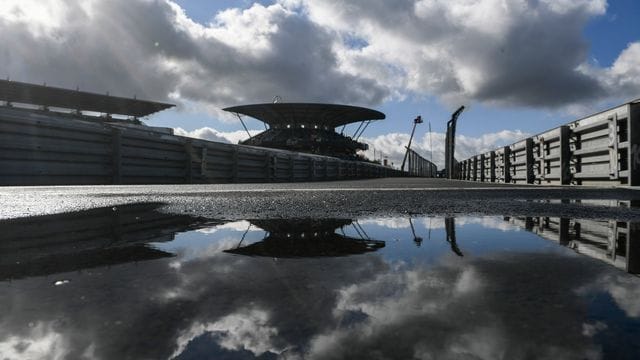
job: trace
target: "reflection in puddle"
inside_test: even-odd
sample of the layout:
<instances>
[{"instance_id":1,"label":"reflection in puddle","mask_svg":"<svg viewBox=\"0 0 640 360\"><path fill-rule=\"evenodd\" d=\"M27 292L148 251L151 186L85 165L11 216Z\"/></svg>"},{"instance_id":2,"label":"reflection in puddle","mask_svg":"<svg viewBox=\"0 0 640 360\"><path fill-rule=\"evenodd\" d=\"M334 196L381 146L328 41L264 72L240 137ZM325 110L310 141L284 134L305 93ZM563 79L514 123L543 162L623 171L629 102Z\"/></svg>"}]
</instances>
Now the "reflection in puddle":
<instances>
[{"instance_id":1,"label":"reflection in puddle","mask_svg":"<svg viewBox=\"0 0 640 360\"><path fill-rule=\"evenodd\" d=\"M570 248L581 254L600 260L633 274L640 274L640 228L636 222L623 222L611 220L577 220L565 218L539 217L529 217L513 218L505 217L506 220L538 235L543 238L555 241L562 245Z\"/></svg>"},{"instance_id":2,"label":"reflection in puddle","mask_svg":"<svg viewBox=\"0 0 640 360\"><path fill-rule=\"evenodd\" d=\"M267 234L263 240L249 245L242 246L243 239L242 237L236 247L225 251L234 254L283 258L308 257L341 256L360 254L377 250L385 246L384 241L370 239L364 230L357 222L341 219L301 219L289 220L276 219L272 220L251 220L250 223L265 230ZM344 226L351 226L358 231L358 238L345 235L343 230ZM340 229L342 234L335 233Z\"/></svg>"},{"instance_id":3,"label":"reflection in puddle","mask_svg":"<svg viewBox=\"0 0 640 360\"><path fill-rule=\"evenodd\" d=\"M473 217L440 218L434 217L212 221L186 216L173 216L157 211L157 203L0 222L2 257L0 261L0 306L7 311L0 313L0 353L7 358L96 358L100 359L213 358L241 359L252 358L320 359L335 358L560 358L564 359L637 358L640 353L640 278L625 272L638 273L637 225L633 223L555 218Z\"/></svg>"},{"instance_id":4,"label":"reflection in puddle","mask_svg":"<svg viewBox=\"0 0 640 360\"><path fill-rule=\"evenodd\" d=\"M150 203L96 209L70 213L0 221L0 233L2 237L0 244L0 279L11 279L80 270L88 268L169 257L174 255L145 245L150 242L164 242L173 240L176 233L196 228L195 225L202 226L203 220L188 216L176 216L155 211L161 204Z\"/></svg>"}]
</instances>

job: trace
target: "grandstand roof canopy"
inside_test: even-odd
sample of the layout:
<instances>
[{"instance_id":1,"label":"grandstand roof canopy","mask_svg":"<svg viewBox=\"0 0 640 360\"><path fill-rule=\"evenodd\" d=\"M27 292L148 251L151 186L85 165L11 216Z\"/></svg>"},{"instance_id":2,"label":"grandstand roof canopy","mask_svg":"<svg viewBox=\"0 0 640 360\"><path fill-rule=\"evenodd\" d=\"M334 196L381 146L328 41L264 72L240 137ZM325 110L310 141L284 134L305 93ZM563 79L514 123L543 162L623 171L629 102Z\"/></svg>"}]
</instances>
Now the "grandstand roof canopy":
<instances>
[{"instance_id":1,"label":"grandstand roof canopy","mask_svg":"<svg viewBox=\"0 0 640 360\"><path fill-rule=\"evenodd\" d=\"M350 123L368 120L378 120L385 119L385 114L376 110L360 107L347 105L308 103L266 103L262 104L243 105L225 108L225 111L237 113L249 116L264 122L272 126L278 125L312 124L325 126L336 127Z\"/></svg>"},{"instance_id":2,"label":"grandstand roof canopy","mask_svg":"<svg viewBox=\"0 0 640 360\"><path fill-rule=\"evenodd\" d=\"M159 111L175 106L171 104L104 95L80 91L6 80L0 80L0 101L5 101L76 110L80 110L139 117L146 116Z\"/></svg>"}]
</instances>

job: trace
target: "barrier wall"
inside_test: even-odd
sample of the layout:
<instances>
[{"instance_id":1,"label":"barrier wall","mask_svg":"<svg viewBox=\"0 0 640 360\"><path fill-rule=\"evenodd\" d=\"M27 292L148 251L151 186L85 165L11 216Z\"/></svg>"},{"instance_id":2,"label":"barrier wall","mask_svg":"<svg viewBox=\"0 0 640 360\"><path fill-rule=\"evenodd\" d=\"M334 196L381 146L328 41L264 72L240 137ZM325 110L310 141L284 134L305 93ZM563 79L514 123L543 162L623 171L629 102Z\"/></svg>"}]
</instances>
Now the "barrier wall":
<instances>
[{"instance_id":1,"label":"barrier wall","mask_svg":"<svg viewBox=\"0 0 640 360\"><path fill-rule=\"evenodd\" d=\"M458 164L459 178L463 180L494 182L540 184L568 184L581 185L596 184L640 186L640 159L638 151L640 144L640 101L635 101L573 122L523 140L511 145L466 159Z\"/></svg>"},{"instance_id":2,"label":"barrier wall","mask_svg":"<svg viewBox=\"0 0 640 360\"><path fill-rule=\"evenodd\" d=\"M409 176L424 177L437 177L437 166L428 160L427 160L414 151L409 148L407 156L407 171Z\"/></svg>"},{"instance_id":3,"label":"barrier wall","mask_svg":"<svg viewBox=\"0 0 640 360\"><path fill-rule=\"evenodd\" d=\"M3 107L0 110L0 185L138 184L272 182L314 181L402 176L401 171L371 163L343 160L335 158L270 149L213 142L110 124L70 119L71 115Z\"/></svg>"},{"instance_id":4,"label":"barrier wall","mask_svg":"<svg viewBox=\"0 0 640 360\"><path fill-rule=\"evenodd\" d=\"M550 217L506 217L505 220L524 229L535 233L544 238L568 247L579 253L601 261L633 274L640 274L640 253L638 244L640 227L637 222L626 222L611 220L597 220ZM624 204L611 204L611 206L624 206Z\"/></svg>"}]
</instances>

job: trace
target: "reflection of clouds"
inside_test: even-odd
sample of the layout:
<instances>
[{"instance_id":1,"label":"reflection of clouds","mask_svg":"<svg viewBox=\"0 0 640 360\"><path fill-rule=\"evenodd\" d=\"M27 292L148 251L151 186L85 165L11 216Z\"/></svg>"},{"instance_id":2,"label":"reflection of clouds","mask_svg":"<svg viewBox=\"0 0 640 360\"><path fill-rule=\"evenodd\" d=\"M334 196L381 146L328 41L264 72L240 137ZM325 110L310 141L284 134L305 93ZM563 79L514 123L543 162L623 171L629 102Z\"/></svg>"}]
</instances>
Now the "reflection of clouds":
<instances>
[{"instance_id":1,"label":"reflection of clouds","mask_svg":"<svg viewBox=\"0 0 640 360\"><path fill-rule=\"evenodd\" d=\"M355 311L363 313L383 324L400 321L406 317L417 314L434 313L443 309L447 304L441 301L443 297L451 299L457 296L468 295L479 289L481 281L477 276L472 268L467 268L454 278L444 278L438 274L434 274L428 271L402 270L381 274L375 280L361 284L353 285L341 290L335 313L339 314L346 311Z\"/></svg>"},{"instance_id":2,"label":"reflection of clouds","mask_svg":"<svg viewBox=\"0 0 640 360\"><path fill-rule=\"evenodd\" d=\"M640 282L638 277L628 274L617 273L602 276L593 284L581 289L581 292L596 291L600 291L609 293L619 307L630 317L640 317L640 293Z\"/></svg>"},{"instance_id":3,"label":"reflection of clouds","mask_svg":"<svg viewBox=\"0 0 640 360\"><path fill-rule=\"evenodd\" d=\"M47 358L58 351L62 358L82 359L84 354L93 353L97 359L152 359L167 358L181 349L192 351L189 340L201 333L211 332L216 336L203 336L199 338L217 344L217 348L229 351L245 349L257 354L263 352L281 353L289 344L293 344L287 355L299 352L313 335L335 325L331 320L338 289L384 271L386 265L378 256L357 256L341 258L290 260L277 260L230 255L218 252L208 256L195 257L187 261L180 257L89 270L78 273L63 274L72 281L66 287L52 287L49 277L32 278L10 283L0 283L0 307L12 310L0 313L0 350L13 349L19 344L31 341L31 359ZM33 333L25 329L28 322L61 325ZM0 354L14 354L16 350L7 350ZM44 349L41 354L34 349Z\"/></svg>"},{"instance_id":4,"label":"reflection of clouds","mask_svg":"<svg viewBox=\"0 0 640 360\"><path fill-rule=\"evenodd\" d=\"M384 358L439 358L446 353L450 355L474 354L480 358L495 359L500 353L501 333L488 339L488 335L498 331L489 327L465 333L468 329L457 333L448 350L441 349L433 353L439 346L424 339L427 333L440 332L447 321L443 315L464 298L475 298L481 290L482 281L473 266L458 269L446 267L434 272L424 269L413 270L403 269L381 274L371 281L341 289L339 300L334 315L349 311L364 313L368 321L355 325L352 329L334 331L320 335L313 340L310 353L312 358L348 358L359 354L380 355ZM381 344L388 336L399 342L396 346L387 343ZM451 330L455 330L456 318L451 318ZM485 348L495 343L495 348ZM343 351L336 354L336 348ZM479 356L486 352L487 357Z\"/></svg>"},{"instance_id":5,"label":"reflection of clouds","mask_svg":"<svg viewBox=\"0 0 640 360\"><path fill-rule=\"evenodd\" d=\"M266 311L255 309L250 310L244 309L236 313L225 316L217 321L209 324L195 324L178 338L177 345L177 350L172 357L179 355L184 351L189 342L200 336L206 335L212 333L219 333L219 345L224 349L237 351L242 350L248 350L256 356L259 356L267 352L276 353L281 353L285 348L278 348L271 340L276 337L278 333L277 329L269 325L269 316Z\"/></svg>"},{"instance_id":6,"label":"reflection of clouds","mask_svg":"<svg viewBox=\"0 0 640 360\"><path fill-rule=\"evenodd\" d=\"M55 331L51 324L45 324L41 322L36 325L31 326L27 333L21 336L10 336L0 342L0 354L3 359L62 359L67 358L71 355L67 343L69 339L65 339L63 335ZM90 346L84 354L89 355L92 349Z\"/></svg>"},{"instance_id":7,"label":"reflection of clouds","mask_svg":"<svg viewBox=\"0 0 640 360\"><path fill-rule=\"evenodd\" d=\"M392 218L369 218L358 220L358 223L364 226L369 225L373 225L382 227L390 229L405 229L410 228L409 221L409 217L404 218L400 217L394 217Z\"/></svg>"},{"instance_id":8,"label":"reflection of clouds","mask_svg":"<svg viewBox=\"0 0 640 360\"><path fill-rule=\"evenodd\" d=\"M162 250L174 252L178 255L178 259L172 262L174 266L191 260L195 258L205 258L212 257L228 249L234 248L238 245L239 241L238 237L230 235L224 237L216 238L215 241L207 241L201 246L196 247L192 246L176 247L177 248L171 247L171 244L159 244L155 246Z\"/></svg>"},{"instance_id":9,"label":"reflection of clouds","mask_svg":"<svg viewBox=\"0 0 640 360\"><path fill-rule=\"evenodd\" d=\"M456 359L463 358L486 359L507 358L511 359L542 358L594 359L600 357L598 346L591 345L591 340L582 334L583 326L578 297L572 291L575 285L588 281L591 270L587 267L578 272L580 265L569 266L571 275L565 274L552 281L530 272L531 267L555 269L565 267L567 259L559 256L523 257L505 262L499 259L481 260L463 263L451 261L436 268L397 268L379 275L369 281L342 288L334 316L347 312L361 313L363 320L346 329L342 328L322 333L313 338L307 357L316 359L367 358L385 358Z\"/></svg>"},{"instance_id":10,"label":"reflection of clouds","mask_svg":"<svg viewBox=\"0 0 640 360\"><path fill-rule=\"evenodd\" d=\"M482 327L474 328L468 332L460 334L457 338L453 339L448 349L447 357L454 358L493 359L505 358L505 334L501 333L501 330L493 326L489 325ZM423 348L421 354L421 359L429 359L438 354L434 354Z\"/></svg>"},{"instance_id":11,"label":"reflection of clouds","mask_svg":"<svg viewBox=\"0 0 640 360\"><path fill-rule=\"evenodd\" d=\"M440 217L436 218L422 217L408 217L378 218L368 218L357 221L364 226L369 225L373 225L387 228L388 229L410 229L409 219L411 218L414 223L414 227L421 223L424 229L428 229L431 228L432 230L445 228L444 218Z\"/></svg>"},{"instance_id":12,"label":"reflection of clouds","mask_svg":"<svg viewBox=\"0 0 640 360\"><path fill-rule=\"evenodd\" d=\"M428 218L424 217L426 218L419 218L420 221L424 228L433 230L440 229L444 229L445 227L445 219L441 217L435 218Z\"/></svg>"},{"instance_id":13,"label":"reflection of clouds","mask_svg":"<svg viewBox=\"0 0 640 360\"><path fill-rule=\"evenodd\" d=\"M196 232L207 234L212 234L218 231L226 229L231 230L242 232L246 231L250 225L253 230L258 229L254 224L252 226L249 221L242 221L236 221L210 227L208 227L196 230Z\"/></svg>"},{"instance_id":14,"label":"reflection of clouds","mask_svg":"<svg viewBox=\"0 0 640 360\"><path fill-rule=\"evenodd\" d=\"M520 231L521 229L517 226L506 221L501 217L488 217L465 217L455 218L456 226L462 226L472 224L478 224L485 228L490 229L500 230L504 232L511 231Z\"/></svg>"},{"instance_id":15,"label":"reflection of clouds","mask_svg":"<svg viewBox=\"0 0 640 360\"><path fill-rule=\"evenodd\" d=\"M604 323L599 321L595 321L597 322L591 324L587 323L583 324L583 332L582 332L584 336L591 337L595 336L596 334L606 329L607 329L607 325Z\"/></svg>"},{"instance_id":16,"label":"reflection of clouds","mask_svg":"<svg viewBox=\"0 0 640 360\"><path fill-rule=\"evenodd\" d=\"M460 227L471 224L476 224L488 229L492 229L504 231L520 231L519 227L506 221L501 217L455 217L456 227ZM409 216L405 217L383 218L370 218L357 221L363 226L372 225L383 227L390 229L396 229L401 230L410 229ZM433 230L445 229L445 219L442 217L412 217L416 231Z\"/></svg>"}]
</instances>

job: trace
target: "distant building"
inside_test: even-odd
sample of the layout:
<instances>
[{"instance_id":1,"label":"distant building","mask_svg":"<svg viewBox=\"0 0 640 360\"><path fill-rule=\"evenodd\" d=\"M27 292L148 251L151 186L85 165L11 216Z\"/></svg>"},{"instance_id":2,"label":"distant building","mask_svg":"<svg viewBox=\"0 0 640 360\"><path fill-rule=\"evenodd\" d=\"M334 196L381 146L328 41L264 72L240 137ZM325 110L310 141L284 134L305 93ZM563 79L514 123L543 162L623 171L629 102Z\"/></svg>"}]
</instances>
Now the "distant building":
<instances>
[{"instance_id":1,"label":"distant building","mask_svg":"<svg viewBox=\"0 0 640 360\"><path fill-rule=\"evenodd\" d=\"M368 145L357 141L371 121L384 119L386 115L378 111L366 108L346 105L307 103L268 103L237 106L223 109L235 113L239 116L246 115L261 121L270 126L267 130L244 141L240 144L280 149L330 156L346 159L358 159L357 150L368 150ZM344 134L345 125L356 122L360 122L359 127L351 137Z\"/></svg>"}]
</instances>

